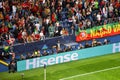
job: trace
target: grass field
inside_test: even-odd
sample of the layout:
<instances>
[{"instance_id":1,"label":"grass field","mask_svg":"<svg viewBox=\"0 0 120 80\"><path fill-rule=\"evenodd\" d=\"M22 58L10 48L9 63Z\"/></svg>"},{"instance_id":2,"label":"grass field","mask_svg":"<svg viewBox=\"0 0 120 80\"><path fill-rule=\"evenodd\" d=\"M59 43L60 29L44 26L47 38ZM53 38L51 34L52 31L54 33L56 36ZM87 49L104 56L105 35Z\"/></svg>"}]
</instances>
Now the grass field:
<instances>
[{"instance_id":1,"label":"grass field","mask_svg":"<svg viewBox=\"0 0 120 80\"><path fill-rule=\"evenodd\" d=\"M120 80L120 53L118 53L116 54L106 55L98 57L90 58L77 61L75 61L67 63L60 64L51 66L47 66L47 80ZM13 73L4 72L0 73L0 80L22 80L21 76L22 73L24 73L24 78L23 80L44 80L44 69L42 68L38 68L36 69L25 71Z\"/></svg>"}]
</instances>

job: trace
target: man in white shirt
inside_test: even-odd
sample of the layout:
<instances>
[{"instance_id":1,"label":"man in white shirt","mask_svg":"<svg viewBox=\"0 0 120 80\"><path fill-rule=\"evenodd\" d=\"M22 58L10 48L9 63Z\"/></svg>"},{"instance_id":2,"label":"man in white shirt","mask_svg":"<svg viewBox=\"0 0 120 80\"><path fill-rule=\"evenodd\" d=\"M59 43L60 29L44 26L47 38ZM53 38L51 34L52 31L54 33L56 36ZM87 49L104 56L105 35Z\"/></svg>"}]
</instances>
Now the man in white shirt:
<instances>
[{"instance_id":1,"label":"man in white shirt","mask_svg":"<svg viewBox=\"0 0 120 80\"><path fill-rule=\"evenodd\" d=\"M17 9L17 8L14 4L12 7L12 12L15 17Z\"/></svg>"},{"instance_id":2,"label":"man in white shirt","mask_svg":"<svg viewBox=\"0 0 120 80\"><path fill-rule=\"evenodd\" d=\"M0 11L3 11L3 3L4 2L0 1Z\"/></svg>"},{"instance_id":3,"label":"man in white shirt","mask_svg":"<svg viewBox=\"0 0 120 80\"><path fill-rule=\"evenodd\" d=\"M108 8L109 8L109 17L111 18L113 16L113 12L114 8L112 4L113 3L111 3Z\"/></svg>"},{"instance_id":4,"label":"man in white shirt","mask_svg":"<svg viewBox=\"0 0 120 80\"><path fill-rule=\"evenodd\" d=\"M97 21L100 26L101 19L101 16L100 11L97 15Z\"/></svg>"},{"instance_id":5,"label":"man in white shirt","mask_svg":"<svg viewBox=\"0 0 120 80\"><path fill-rule=\"evenodd\" d=\"M103 15L106 19L108 16L108 8L105 6L104 5L102 12L103 12Z\"/></svg>"}]
</instances>

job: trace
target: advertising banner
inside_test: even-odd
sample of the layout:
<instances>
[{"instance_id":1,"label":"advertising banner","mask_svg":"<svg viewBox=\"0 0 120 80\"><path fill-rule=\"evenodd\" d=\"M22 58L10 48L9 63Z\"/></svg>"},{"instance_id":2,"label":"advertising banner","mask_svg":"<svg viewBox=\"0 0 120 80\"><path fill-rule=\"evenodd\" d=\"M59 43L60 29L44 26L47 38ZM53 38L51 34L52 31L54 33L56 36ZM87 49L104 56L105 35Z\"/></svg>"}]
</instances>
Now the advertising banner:
<instances>
[{"instance_id":1,"label":"advertising banner","mask_svg":"<svg viewBox=\"0 0 120 80\"><path fill-rule=\"evenodd\" d=\"M90 39L100 38L104 37L111 36L115 35L120 34L120 23L111 23L113 24L108 24L100 26L94 27L90 29L84 30L80 30L77 32L76 33L76 41L78 42L86 40L92 40Z\"/></svg>"},{"instance_id":2,"label":"advertising banner","mask_svg":"<svg viewBox=\"0 0 120 80\"><path fill-rule=\"evenodd\" d=\"M84 49L73 51L61 53L53 55L52 55L41 57L34 58L20 61L17 61L17 71L29 70L30 69L42 67L44 66L44 64L48 66L48 65L52 65L61 63L68 62L76 60L88 58L92 57L99 56L107 54L111 54L116 52L120 52L120 43L114 43L116 44L112 44L101 46L95 47Z\"/></svg>"}]
</instances>

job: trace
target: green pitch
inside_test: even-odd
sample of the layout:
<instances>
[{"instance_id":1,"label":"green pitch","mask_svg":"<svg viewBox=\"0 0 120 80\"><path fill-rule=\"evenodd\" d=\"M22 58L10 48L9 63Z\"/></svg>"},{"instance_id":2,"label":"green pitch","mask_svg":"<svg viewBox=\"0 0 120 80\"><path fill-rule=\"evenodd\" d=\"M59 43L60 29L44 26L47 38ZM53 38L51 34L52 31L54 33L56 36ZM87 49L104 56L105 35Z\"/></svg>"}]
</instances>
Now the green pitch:
<instances>
[{"instance_id":1,"label":"green pitch","mask_svg":"<svg viewBox=\"0 0 120 80\"><path fill-rule=\"evenodd\" d=\"M51 66L47 66L47 80L120 80L120 53L116 53L118 54L106 55L98 57L90 58L77 61L75 61L67 63L60 64ZM0 80L40 80L44 80L44 69L42 68L38 68L36 69L25 71L13 73L4 72L0 73ZM21 74L24 73L24 78L22 79Z\"/></svg>"}]
</instances>

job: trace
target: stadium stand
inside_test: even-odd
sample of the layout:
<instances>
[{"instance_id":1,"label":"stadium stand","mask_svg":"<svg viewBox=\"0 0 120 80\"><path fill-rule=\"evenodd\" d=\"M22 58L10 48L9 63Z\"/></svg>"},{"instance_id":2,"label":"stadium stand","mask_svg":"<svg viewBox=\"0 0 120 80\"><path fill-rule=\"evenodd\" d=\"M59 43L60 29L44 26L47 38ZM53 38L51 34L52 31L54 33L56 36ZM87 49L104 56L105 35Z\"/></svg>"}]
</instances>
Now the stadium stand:
<instances>
[{"instance_id":1,"label":"stadium stand","mask_svg":"<svg viewBox=\"0 0 120 80\"><path fill-rule=\"evenodd\" d=\"M92 40L85 41L81 42L75 42L76 33L80 30L86 30L94 27L111 23L115 23L120 21L120 4L119 0L46 0L48 1L42 0L11 0L1 0L0 3L0 54L2 54L2 52L9 53L10 53L9 59L11 60L13 56L15 56L15 58L20 59L20 55L23 54L23 56L27 56L27 53L30 53L32 55L35 50L40 50L41 57L43 55L49 55L58 53L57 50L58 46L57 45L58 40L59 40L61 45L61 49L60 52L74 50L78 49L79 45L81 44L84 46L86 42L90 44L91 46ZM110 43L119 42L120 35L116 35L114 36L113 36L97 39L96 40L102 43L106 39L110 41ZM68 49L69 45L71 46L70 49ZM42 49L45 47L46 45L46 49ZM4 59L8 59L6 57L6 55ZM1 59L3 58L2 56Z\"/></svg>"}]
</instances>

